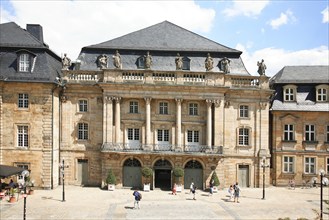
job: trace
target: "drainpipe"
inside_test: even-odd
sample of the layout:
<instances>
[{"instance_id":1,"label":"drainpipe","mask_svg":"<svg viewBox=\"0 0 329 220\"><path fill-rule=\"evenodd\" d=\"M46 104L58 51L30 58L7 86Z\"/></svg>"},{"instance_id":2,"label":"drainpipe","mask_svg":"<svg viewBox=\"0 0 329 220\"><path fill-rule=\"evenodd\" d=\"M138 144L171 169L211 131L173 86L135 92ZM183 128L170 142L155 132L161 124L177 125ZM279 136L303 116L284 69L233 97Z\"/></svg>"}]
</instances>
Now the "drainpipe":
<instances>
[{"instance_id":1,"label":"drainpipe","mask_svg":"<svg viewBox=\"0 0 329 220\"><path fill-rule=\"evenodd\" d=\"M51 189L53 189L53 179L54 171L53 167L54 163L53 161L54 157L54 139L53 141L54 132L53 134L54 130L53 126L54 124L54 91L57 87L58 86L54 86L52 90L52 111L51 128L52 129L51 133L52 131L51 138L52 136L51 141L52 141L51 146L51 150L52 148L51 153Z\"/></svg>"}]
</instances>

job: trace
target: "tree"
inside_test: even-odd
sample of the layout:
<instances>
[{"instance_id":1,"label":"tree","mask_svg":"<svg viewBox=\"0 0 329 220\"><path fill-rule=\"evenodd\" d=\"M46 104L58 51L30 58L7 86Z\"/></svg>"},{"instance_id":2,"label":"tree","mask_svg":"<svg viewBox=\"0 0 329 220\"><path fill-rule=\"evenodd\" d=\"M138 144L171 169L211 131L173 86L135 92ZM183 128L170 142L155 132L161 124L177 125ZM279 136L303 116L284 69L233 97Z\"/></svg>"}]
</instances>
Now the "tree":
<instances>
[{"instance_id":1,"label":"tree","mask_svg":"<svg viewBox=\"0 0 329 220\"><path fill-rule=\"evenodd\" d=\"M109 169L108 174L106 179L106 183L109 184L114 184L115 186L116 182L116 178L114 174L112 169Z\"/></svg>"},{"instance_id":2,"label":"tree","mask_svg":"<svg viewBox=\"0 0 329 220\"><path fill-rule=\"evenodd\" d=\"M146 179L147 183L151 182L149 180L149 179L153 174L153 170L149 167L143 167L141 171L143 177Z\"/></svg>"},{"instance_id":3,"label":"tree","mask_svg":"<svg viewBox=\"0 0 329 220\"><path fill-rule=\"evenodd\" d=\"M219 186L220 184L220 182L217 175L216 171L214 171L212 175L211 180L215 181L214 182L214 186Z\"/></svg>"},{"instance_id":4,"label":"tree","mask_svg":"<svg viewBox=\"0 0 329 220\"><path fill-rule=\"evenodd\" d=\"M177 183L180 184L180 178L184 176L184 169L180 167L175 167L173 171L173 174L177 180Z\"/></svg>"}]
</instances>

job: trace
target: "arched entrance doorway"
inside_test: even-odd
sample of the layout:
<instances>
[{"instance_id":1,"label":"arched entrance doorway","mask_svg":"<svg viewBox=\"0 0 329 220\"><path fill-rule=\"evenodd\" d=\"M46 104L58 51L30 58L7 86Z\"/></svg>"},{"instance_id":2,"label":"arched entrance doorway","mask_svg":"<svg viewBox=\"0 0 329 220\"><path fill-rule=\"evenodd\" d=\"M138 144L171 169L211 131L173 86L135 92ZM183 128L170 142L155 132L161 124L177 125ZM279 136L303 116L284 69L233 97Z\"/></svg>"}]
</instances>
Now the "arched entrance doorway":
<instances>
[{"instance_id":1,"label":"arched entrance doorway","mask_svg":"<svg viewBox=\"0 0 329 220\"><path fill-rule=\"evenodd\" d=\"M128 159L124 162L123 169L123 186L126 187L130 187L139 188L143 185L141 185L142 181L141 168L141 162L136 159Z\"/></svg>"},{"instance_id":2,"label":"arched entrance doorway","mask_svg":"<svg viewBox=\"0 0 329 220\"><path fill-rule=\"evenodd\" d=\"M161 159L155 162L157 163L154 164L155 180L154 178L155 184L155 188L168 189L172 188L171 187L171 173L172 167L171 163L167 160L163 160Z\"/></svg>"},{"instance_id":3,"label":"arched entrance doorway","mask_svg":"<svg viewBox=\"0 0 329 220\"><path fill-rule=\"evenodd\" d=\"M193 160L192 160L188 162L187 162L184 168L184 188L186 189L190 188L190 184L193 182L195 186L199 189L203 189L203 168L201 163L197 161Z\"/></svg>"}]
</instances>

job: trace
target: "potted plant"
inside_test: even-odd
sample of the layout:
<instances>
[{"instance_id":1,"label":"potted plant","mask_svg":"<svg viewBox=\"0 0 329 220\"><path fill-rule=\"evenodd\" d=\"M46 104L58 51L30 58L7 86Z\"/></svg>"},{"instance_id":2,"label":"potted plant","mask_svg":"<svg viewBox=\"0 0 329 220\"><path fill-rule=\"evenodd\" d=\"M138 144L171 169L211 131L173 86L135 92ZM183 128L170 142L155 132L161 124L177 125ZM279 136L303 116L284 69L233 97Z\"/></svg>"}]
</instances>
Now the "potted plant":
<instances>
[{"instance_id":1,"label":"potted plant","mask_svg":"<svg viewBox=\"0 0 329 220\"><path fill-rule=\"evenodd\" d=\"M142 175L144 178L144 191L150 191L150 176L151 178L153 174L153 170L149 167L143 167L141 171Z\"/></svg>"},{"instance_id":2,"label":"potted plant","mask_svg":"<svg viewBox=\"0 0 329 220\"><path fill-rule=\"evenodd\" d=\"M180 167L175 167L173 170L173 174L175 177L175 182L177 186L176 187L176 192L181 192L182 190L181 177L185 176L184 175L184 169Z\"/></svg>"},{"instance_id":3,"label":"potted plant","mask_svg":"<svg viewBox=\"0 0 329 220\"><path fill-rule=\"evenodd\" d=\"M29 175L26 179L26 182L25 183L28 190L28 195L32 195L34 192L33 188L34 186L34 180L31 180Z\"/></svg>"},{"instance_id":4,"label":"potted plant","mask_svg":"<svg viewBox=\"0 0 329 220\"><path fill-rule=\"evenodd\" d=\"M15 198L16 189L14 188L10 188L9 195L10 193L9 198L9 202L11 203L16 202L16 196Z\"/></svg>"},{"instance_id":5,"label":"potted plant","mask_svg":"<svg viewBox=\"0 0 329 220\"><path fill-rule=\"evenodd\" d=\"M213 180L213 192L218 192L218 187L220 184L220 182L217 175L216 171L214 171L212 175L211 180Z\"/></svg>"},{"instance_id":6,"label":"potted plant","mask_svg":"<svg viewBox=\"0 0 329 220\"><path fill-rule=\"evenodd\" d=\"M112 169L109 169L108 174L106 180L106 182L108 186L108 190L113 191L115 189L116 179L115 175L114 174Z\"/></svg>"}]
</instances>

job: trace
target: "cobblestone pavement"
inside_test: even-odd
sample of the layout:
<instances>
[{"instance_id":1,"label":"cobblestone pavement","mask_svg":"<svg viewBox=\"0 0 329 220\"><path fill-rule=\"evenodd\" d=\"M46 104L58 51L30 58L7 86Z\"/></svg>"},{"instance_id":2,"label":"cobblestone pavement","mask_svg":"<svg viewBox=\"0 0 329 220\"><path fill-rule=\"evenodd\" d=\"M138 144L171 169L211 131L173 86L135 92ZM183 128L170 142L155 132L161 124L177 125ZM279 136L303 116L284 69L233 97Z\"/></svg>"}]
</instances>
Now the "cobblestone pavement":
<instances>
[{"instance_id":1,"label":"cobblestone pavement","mask_svg":"<svg viewBox=\"0 0 329 220\"><path fill-rule=\"evenodd\" d=\"M294 219L300 218L315 219L320 210L320 188L313 188L307 189L297 188L294 190L286 188L272 187L266 188L266 199L262 201L262 188L242 188L240 200L240 203L230 202L226 188L211 196L206 192L198 190L194 201L188 190L173 195L168 191L164 191L157 189L150 192L142 192L143 197L140 203L141 209L133 209L134 202L133 191L129 189L117 189L114 191L109 191L94 187L65 186L65 197L66 201L62 203L62 187L60 186L53 190L35 190L34 194L27 197L26 220L39 219L54 219L58 220L71 219L126 219L130 220L137 219L205 219L275 219L287 217ZM23 219L24 200L21 195L18 202L12 204L5 200L0 201L0 220L19 219ZM329 219L329 206L323 202L323 219ZM324 189L324 200L329 200L329 192L328 187Z\"/></svg>"}]
</instances>

